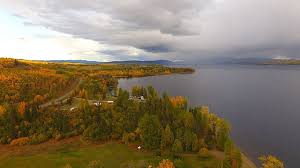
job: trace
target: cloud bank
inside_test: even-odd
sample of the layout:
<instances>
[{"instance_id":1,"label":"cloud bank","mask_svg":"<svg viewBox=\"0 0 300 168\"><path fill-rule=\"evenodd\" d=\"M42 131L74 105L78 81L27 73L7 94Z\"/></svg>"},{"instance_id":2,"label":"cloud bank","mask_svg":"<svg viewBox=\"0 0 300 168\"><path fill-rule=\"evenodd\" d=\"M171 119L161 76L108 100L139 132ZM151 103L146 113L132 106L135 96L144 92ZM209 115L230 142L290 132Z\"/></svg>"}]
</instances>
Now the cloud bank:
<instances>
[{"instance_id":1,"label":"cloud bank","mask_svg":"<svg viewBox=\"0 0 300 168\"><path fill-rule=\"evenodd\" d=\"M258 57L271 57L280 55L288 57L300 58L300 0L290 0L286 1L278 0L167 0L128 0L124 1L114 0L69 0L65 1L57 0L0 0L2 8L25 20L27 25L36 25L45 27L54 31L70 35L74 38L94 41L107 47L95 51L113 60L140 59L158 59L187 60L191 61L214 57ZM93 54L93 58L98 56Z\"/></svg>"}]
</instances>

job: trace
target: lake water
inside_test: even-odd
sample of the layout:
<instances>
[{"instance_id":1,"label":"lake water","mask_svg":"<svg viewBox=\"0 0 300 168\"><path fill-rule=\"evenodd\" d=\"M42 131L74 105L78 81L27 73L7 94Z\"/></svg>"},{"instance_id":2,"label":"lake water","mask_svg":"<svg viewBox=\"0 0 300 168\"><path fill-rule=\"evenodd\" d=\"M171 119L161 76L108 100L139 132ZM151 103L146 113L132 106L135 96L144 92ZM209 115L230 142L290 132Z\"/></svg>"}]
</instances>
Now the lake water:
<instances>
[{"instance_id":1,"label":"lake water","mask_svg":"<svg viewBox=\"0 0 300 168\"><path fill-rule=\"evenodd\" d=\"M210 109L219 116L229 120L232 126L232 137L241 149L253 160L257 163L257 157L261 155L270 153L282 159L286 164L286 168L298 168L300 156L300 130L300 67L296 66L278 66L220 65L205 65L196 67L196 72L193 74L180 74L127 79L119 79L119 85L121 88L130 89L135 85L140 85L145 86L152 85L161 93L165 91L171 96L180 95L188 98L191 106L200 105L209 105Z\"/></svg>"}]
</instances>

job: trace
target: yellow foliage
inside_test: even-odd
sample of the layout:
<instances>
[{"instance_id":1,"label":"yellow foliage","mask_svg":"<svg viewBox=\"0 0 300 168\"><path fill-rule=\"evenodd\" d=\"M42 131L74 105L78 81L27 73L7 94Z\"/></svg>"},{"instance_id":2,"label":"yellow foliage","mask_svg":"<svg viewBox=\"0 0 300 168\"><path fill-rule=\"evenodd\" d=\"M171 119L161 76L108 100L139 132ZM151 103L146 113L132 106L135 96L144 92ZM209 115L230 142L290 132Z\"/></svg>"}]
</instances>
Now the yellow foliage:
<instances>
[{"instance_id":1,"label":"yellow foliage","mask_svg":"<svg viewBox=\"0 0 300 168\"><path fill-rule=\"evenodd\" d=\"M210 153L209 155L209 152L207 148L201 148L199 151L199 156L203 158L205 158L209 157Z\"/></svg>"},{"instance_id":2,"label":"yellow foliage","mask_svg":"<svg viewBox=\"0 0 300 168\"><path fill-rule=\"evenodd\" d=\"M2 106L0 104L0 116L1 116L5 113L6 109Z\"/></svg>"},{"instance_id":3,"label":"yellow foliage","mask_svg":"<svg viewBox=\"0 0 300 168\"><path fill-rule=\"evenodd\" d=\"M259 159L262 163L262 168L284 168L284 166L283 162L275 157L275 156L270 155L268 156L263 156L259 157Z\"/></svg>"}]
</instances>

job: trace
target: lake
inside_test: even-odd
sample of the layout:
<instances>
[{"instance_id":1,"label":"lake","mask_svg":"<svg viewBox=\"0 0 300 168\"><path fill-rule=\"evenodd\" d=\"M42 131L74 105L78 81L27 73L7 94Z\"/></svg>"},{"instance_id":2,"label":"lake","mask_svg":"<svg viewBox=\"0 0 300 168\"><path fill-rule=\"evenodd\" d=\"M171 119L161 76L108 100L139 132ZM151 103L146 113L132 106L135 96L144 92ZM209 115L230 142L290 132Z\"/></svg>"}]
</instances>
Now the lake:
<instances>
[{"instance_id":1,"label":"lake","mask_svg":"<svg viewBox=\"0 0 300 168\"><path fill-rule=\"evenodd\" d=\"M193 74L176 74L172 75L125 79L119 79L119 87L129 89L136 85L146 86L151 85L157 89L161 93L166 92L171 96L180 95L188 98L191 106L200 105L208 105L213 113L230 121L232 128L232 137L240 148L254 161L258 164L257 157L263 154L273 154L283 160L288 168L295 168L299 167L299 163L300 155L299 151L300 147L300 117L300 66L273 66L251 65L205 65L194 67L197 71Z\"/></svg>"}]
</instances>

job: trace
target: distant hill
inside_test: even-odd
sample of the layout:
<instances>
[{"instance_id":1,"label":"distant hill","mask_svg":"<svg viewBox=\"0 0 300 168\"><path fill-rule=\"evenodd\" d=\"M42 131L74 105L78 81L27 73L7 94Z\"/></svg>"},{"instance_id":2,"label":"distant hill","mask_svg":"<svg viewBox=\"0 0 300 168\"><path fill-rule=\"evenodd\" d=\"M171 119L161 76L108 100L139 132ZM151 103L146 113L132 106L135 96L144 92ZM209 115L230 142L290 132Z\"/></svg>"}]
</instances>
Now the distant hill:
<instances>
[{"instance_id":1,"label":"distant hill","mask_svg":"<svg viewBox=\"0 0 300 168\"><path fill-rule=\"evenodd\" d=\"M300 65L300 60L298 59L289 59L271 58L259 58L255 57L253 58L220 58L214 61L214 63L221 64L232 64L249 65Z\"/></svg>"},{"instance_id":2,"label":"distant hill","mask_svg":"<svg viewBox=\"0 0 300 168\"><path fill-rule=\"evenodd\" d=\"M300 60L298 59L271 59L273 60L266 61L261 63L261 64L266 65L300 65Z\"/></svg>"},{"instance_id":3,"label":"distant hill","mask_svg":"<svg viewBox=\"0 0 300 168\"><path fill-rule=\"evenodd\" d=\"M261 63L267 62L272 60L274 59L268 58L221 58L217 60L215 60L215 63L220 64L241 64L245 65L250 64L248 65L259 64L263 64Z\"/></svg>"},{"instance_id":4,"label":"distant hill","mask_svg":"<svg viewBox=\"0 0 300 168\"><path fill-rule=\"evenodd\" d=\"M133 60L125 61L120 61L104 62L93 61L83 60L44 60L47 62L51 62L68 63L74 63L91 64L154 64L165 65L169 65L173 64L173 62L168 60L160 60L144 61Z\"/></svg>"}]
</instances>

